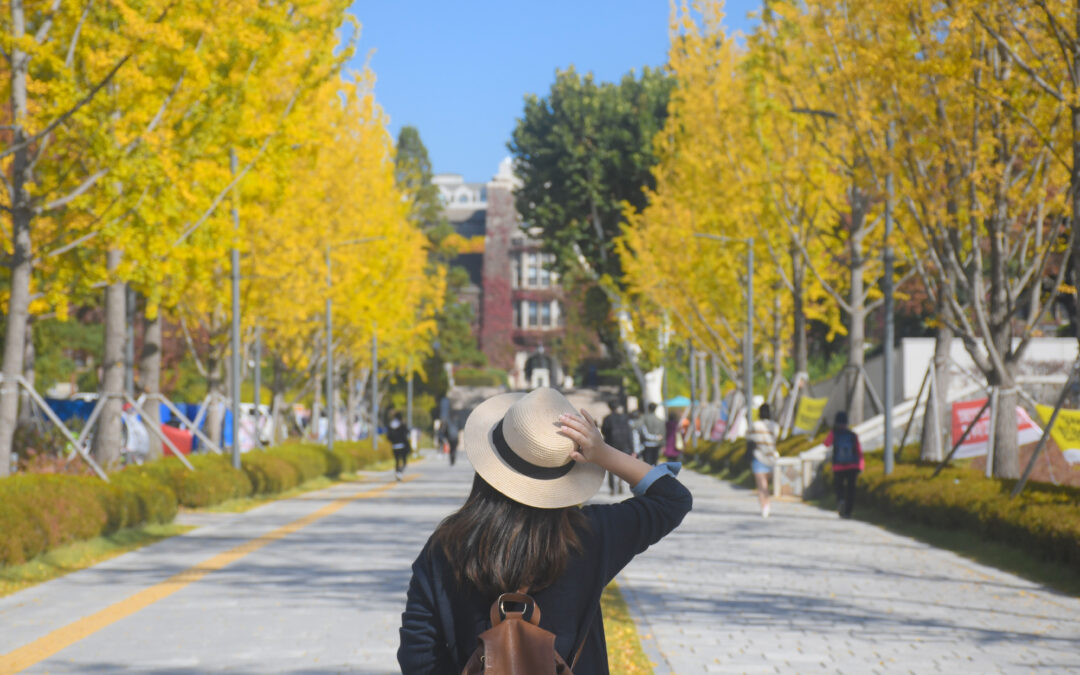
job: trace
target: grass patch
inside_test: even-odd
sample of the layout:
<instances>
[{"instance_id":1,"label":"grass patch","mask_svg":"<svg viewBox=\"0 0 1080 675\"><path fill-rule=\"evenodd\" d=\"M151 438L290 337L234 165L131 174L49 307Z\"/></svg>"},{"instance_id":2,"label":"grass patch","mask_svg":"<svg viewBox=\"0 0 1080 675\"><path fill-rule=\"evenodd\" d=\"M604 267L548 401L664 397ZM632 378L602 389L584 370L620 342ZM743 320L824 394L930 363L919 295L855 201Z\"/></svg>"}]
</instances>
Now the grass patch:
<instances>
[{"instance_id":1,"label":"grass patch","mask_svg":"<svg viewBox=\"0 0 1080 675\"><path fill-rule=\"evenodd\" d=\"M28 587L89 567L122 554L156 542L192 530L191 526L171 524L153 524L120 530L112 534L70 544L53 549L25 563L0 568L0 597L6 596Z\"/></svg>"},{"instance_id":2,"label":"grass patch","mask_svg":"<svg viewBox=\"0 0 1080 675\"><path fill-rule=\"evenodd\" d=\"M868 505L859 503L856 498L856 507L852 515L853 519L864 521L901 535L907 536L940 549L948 550L975 562L1005 571L1075 597L1080 597L1080 571L1064 563L1041 559L1024 549L997 541L986 539L981 533L960 529L935 527L915 522ZM821 508L836 511L836 498L832 493L806 502Z\"/></svg>"},{"instance_id":3,"label":"grass patch","mask_svg":"<svg viewBox=\"0 0 1080 675\"><path fill-rule=\"evenodd\" d=\"M647 658L642 647L636 625L631 617L626 603L615 582L611 582L605 589L601 598L601 606L608 653L610 672L630 675L652 673L654 664Z\"/></svg>"}]
</instances>

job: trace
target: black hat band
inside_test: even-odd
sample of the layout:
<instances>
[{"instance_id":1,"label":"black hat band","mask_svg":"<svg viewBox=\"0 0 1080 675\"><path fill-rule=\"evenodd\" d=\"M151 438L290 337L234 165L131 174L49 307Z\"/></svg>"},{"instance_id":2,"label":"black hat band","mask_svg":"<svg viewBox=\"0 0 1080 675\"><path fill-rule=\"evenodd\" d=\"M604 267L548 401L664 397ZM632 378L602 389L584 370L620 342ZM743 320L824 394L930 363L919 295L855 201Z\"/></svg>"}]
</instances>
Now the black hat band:
<instances>
[{"instance_id":1,"label":"black hat band","mask_svg":"<svg viewBox=\"0 0 1080 675\"><path fill-rule=\"evenodd\" d=\"M567 475L576 463L572 460L558 467L545 467L532 464L514 452L506 442L502 429L503 423L501 419L492 431L492 438L494 447L501 458L512 468L517 472L528 477L541 480L553 480Z\"/></svg>"}]
</instances>

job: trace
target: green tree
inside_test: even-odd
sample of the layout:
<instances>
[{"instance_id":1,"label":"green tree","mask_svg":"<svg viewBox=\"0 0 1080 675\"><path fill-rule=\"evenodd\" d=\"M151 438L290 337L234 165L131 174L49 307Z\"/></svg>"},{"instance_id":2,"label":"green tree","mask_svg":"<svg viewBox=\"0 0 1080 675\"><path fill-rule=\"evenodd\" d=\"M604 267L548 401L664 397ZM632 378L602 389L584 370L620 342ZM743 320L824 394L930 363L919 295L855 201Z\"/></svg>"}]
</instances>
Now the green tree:
<instances>
[{"instance_id":1,"label":"green tree","mask_svg":"<svg viewBox=\"0 0 1080 675\"><path fill-rule=\"evenodd\" d=\"M395 178L398 187L411 202L410 219L425 231L445 222L437 187L432 182L433 172L428 152L416 127L407 125L400 130L396 144L395 167Z\"/></svg>"},{"instance_id":2,"label":"green tree","mask_svg":"<svg viewBox=\"0 0 1080 675\"><path fill-rule=\"evenodd\" d=\"M672 81L659 69L644 68L639 78L633 71L616 83L597 83L591 73L580 76L573 67L558 73L547 97L526 96L525 108L509 144L522 185L517 194L517 208L527 224L541 228L545 245L557 256L557 268L564 274L580 266L582 256L595 275L619 280L622 271L613 243L624 223L623 202L640 211L646 204L644 188L655 186L651 171L656 161L652 146L653 136L663 127Z\"/></svg>"},{"instance_id":3,"label":"green tree","mask_svg":"<svg viewBox=\"0 0 1080 675\"><path fill-rule=\"evenodd\" d=\"M623 302L622 266L614 244L625 224L627 208L638 213L647 205L646 190L656 187L651 170L657 161L652 140L663 127L674 81L661 70L644 68L639 77L632 70L617 83L597 83L591 73L581 76L572 68L558 73L547 97L529 96L509 144L522 185L516 194L517 209L526 223L540 230L545 248L555 255L555 268L564 279L576 274L607 296L606 309L597 328L597 336L617 353L621 352L633 370L641 390L645 391L643 371L638 361L642 352L633 335L628 306Z\"/></svg>"}]
</instances>

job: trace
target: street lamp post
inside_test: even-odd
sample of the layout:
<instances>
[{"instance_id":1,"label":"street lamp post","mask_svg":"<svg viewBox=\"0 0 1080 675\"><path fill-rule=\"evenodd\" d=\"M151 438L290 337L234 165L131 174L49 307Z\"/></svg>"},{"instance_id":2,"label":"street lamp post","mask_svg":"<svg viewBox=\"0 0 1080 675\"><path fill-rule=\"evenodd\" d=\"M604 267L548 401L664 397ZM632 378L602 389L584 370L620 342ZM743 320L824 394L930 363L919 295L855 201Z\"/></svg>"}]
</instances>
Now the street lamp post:
<instances>
[{"instance_id":1,"label":"street lamp post","mask_svg":"<svg viewBox=\"0 0 1080 675\"><path fill-rule=\"evenodd\" d=\"M333 353L332 292L332 250L341 247L366 243L383 239L383 236L367 237L333 243L327 242L325 249L326 275L326 286L327 290L325 306L326 358L326 394L328 427L327 432L327 448L332 451L335 438L334 366Z\"/></svg>"},{"instance_id":2,"label":"street lamp post","mask_svg":"<svg viewBox=\"0 0 1080 675\"><path fill-rule=\"evenodd\" d=\"M884 218L883 278L884 312L884 443L884 474L892 474L894 465L893 431L894 375L894 290L893 286L894 266L894 254L890 243L893 227L894 176L890 169L885 178L886 196ZM886 138L887 153L891 156L893 149L893 138L894 124L890 122Z\"/></svg>"},{"instance_id":3,"label":"street lamp post","mask_svg":"<svg viewBox=\"0 0 1080 675\"><path fill-rule=\"evenodd\" d=\"M231 359L230 368L232 387L231 395L232 423L232 451L231 456L233 468L241 468L239 443L240 439L241 348L240 327L240 268L239 251L234 240L231 252L231 307L232 311L231 340ZM234 224L234 236L239 236L238 196L234 192L232 213ZM237 155L233 148L230 152L230 166L233 176L237 171Z\"/></svg>"},{"instance_id":4,"label":"street lamp post","mask_svg":"<svg viewBox=\"0 0 1080 675\"><path fill-rule=\"evenodd\" d=\"M372 382L371 386L372 406L372 431L371 436L373 453L377 451L378 437L378 420L379 412L378 389L378 360L377 329L376 322L372 320L372 363L371 372Z\"/></svg>"},{"instance_id":5,"label":"street lamp post","mask_svg":"<svg viewBox=\"0 0 1080 675\"><path fill-rule=\"evenodd\" d=\"M746 327L743 346L744 394L746 401L746 410L747 434L749 434L753 420L753 328L754 306L753 293L754 257L754 238L729 237L704 233L695 233L695 237L724 242L741 242L747 245L747 279L746 288L747 304Z\"/></svg>"}]
</instances>

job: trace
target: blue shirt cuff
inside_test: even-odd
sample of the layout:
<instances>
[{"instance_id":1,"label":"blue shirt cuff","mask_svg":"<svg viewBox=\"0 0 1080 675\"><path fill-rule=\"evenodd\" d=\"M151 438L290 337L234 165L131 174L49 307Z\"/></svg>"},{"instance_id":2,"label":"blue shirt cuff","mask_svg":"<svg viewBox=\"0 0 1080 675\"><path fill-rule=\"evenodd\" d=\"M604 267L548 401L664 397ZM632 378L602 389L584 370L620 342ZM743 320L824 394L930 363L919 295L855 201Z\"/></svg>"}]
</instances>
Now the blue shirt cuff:
<instances>
[{"instance_id":1,"label":"blue shirt cuff","mask_svg":"<svg viewBox=\"0 0 1080 675\"><path fill-rule=\"evenodd\" d=\"M643 496L655 481L661 477L668 475L675 476L681 471L681 463L677 462L668 462L658 465L651 469L641 481L632 488L632 493L636 496Z\"/></svg>"}]
</instances>

